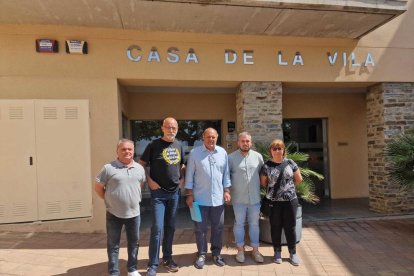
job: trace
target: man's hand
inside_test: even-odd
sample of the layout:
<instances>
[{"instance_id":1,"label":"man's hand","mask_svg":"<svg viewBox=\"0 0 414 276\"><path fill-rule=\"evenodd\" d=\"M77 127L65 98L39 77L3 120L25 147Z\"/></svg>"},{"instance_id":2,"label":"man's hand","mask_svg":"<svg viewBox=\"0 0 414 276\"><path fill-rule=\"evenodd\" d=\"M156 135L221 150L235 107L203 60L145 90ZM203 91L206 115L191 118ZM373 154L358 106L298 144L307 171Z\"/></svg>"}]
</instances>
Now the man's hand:
<instances>
[{"instance_id":1,"label":"man's hand","mask_svg":"<svg viewBox=\"0 0 414 276\"><path fill-rule=\"evenodd\" d=\"M185 183L185 178L183 177L181 177L179 181L179 188L180 188L184 187Z\"/></svg>"},{"instance_id":2,"label":"man's hand","mask_svg":"<svg viewBox=\"0 0 414 276\"><path fill-rule=\"evenodd\" d=\"M148 176L147 177L147 181L148 185L151 190L156 190L161 188L159 184L153 180Z\"/></svg>"},{"instance_id":3,"label":"man's hand","mask_svg":"<svg viewBox=\"0 0 414 276\"><path fill-rule=\"evenodd\" d=\"M95 185L95 191L98 196L102 199L104 199L105 195L105 191L104 184L103 184L96 182Z\"/></svg>"},{"instance_id":4,"label":"man's hand","mask_svg":"<svg viewBox=\"0 0 414 276\"><path fill-rule=\"evenodd\" d=\"M231 200L231 198L230 191L227 189L225 189L224 192L224 200L226 204L229 204Z\"/></svg>"},{"instance_id":5,"label":"man's hand","mask_svg":"<svg viewBox=\"0 0 414 276\"><path fill-rule=\"evenodd\" d=\"M150 176L149 172L149 168L147 167L147 163L145 161L141 160L139 160L138 163L144 167L146 174L147 183L150 190L156 190L161 188L159 184L153 180L152 179Z\"/></svg>"},{"instance_id":6,"label":"man's hand","mask_svg":"<svg viewBox=\"0 0 414 276\"><path fill-rule=\"evenodd\" d=\"M193 190L191 189L186 189L186 203L189 208L192 208L193 203L194 199L193 194Z\"/></svg>"}]
</instances>

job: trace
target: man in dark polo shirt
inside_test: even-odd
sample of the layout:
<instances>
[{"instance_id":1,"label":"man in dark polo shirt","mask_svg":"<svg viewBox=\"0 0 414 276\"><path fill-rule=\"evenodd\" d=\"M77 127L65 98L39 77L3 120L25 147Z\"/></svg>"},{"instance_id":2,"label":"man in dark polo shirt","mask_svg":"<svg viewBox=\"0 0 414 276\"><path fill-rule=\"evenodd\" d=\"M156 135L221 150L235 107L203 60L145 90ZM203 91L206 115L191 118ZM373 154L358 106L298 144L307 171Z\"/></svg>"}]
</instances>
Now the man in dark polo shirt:
<instances>
[{"instance_id":1,"label":"man in dark polo shirt","mask_svg":"<svg viewBox=\"0 0 414 276\"><path fill-rule=\"evenodd\" d=\"M159 263L159 258L161 238L163 235L162 248L163 257L161 262L169 272L178 272L178 266L174 261L172 257L172 246L175 229L175 221L179 198L179 190L184 182L184 152L181 143L175 139L178 129L178 122L173 118L169 117L164 119L162 127L163 137L152 141L146 148L139 162L142 166L151 168L149 174L147 172L147 182L151 192L152 224L149 248L149 259L147 273L148 276L155 276Z\"/></svg>"}]
</instances>

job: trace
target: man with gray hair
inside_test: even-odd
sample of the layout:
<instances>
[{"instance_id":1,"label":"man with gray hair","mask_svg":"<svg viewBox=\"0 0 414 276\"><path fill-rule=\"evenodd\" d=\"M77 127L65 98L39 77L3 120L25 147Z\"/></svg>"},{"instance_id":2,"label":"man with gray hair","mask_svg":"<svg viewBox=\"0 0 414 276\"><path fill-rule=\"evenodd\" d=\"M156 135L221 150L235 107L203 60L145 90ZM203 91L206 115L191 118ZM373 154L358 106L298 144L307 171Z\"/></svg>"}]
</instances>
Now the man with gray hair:
<instances>
[{"instance_id":1,"label":"man with gray hair","mask_svg":"<svg viewBox=\"0 0 414 276\"><path fill-rule=\"evenodd\" d=\"M131 140L125 139L120 139L117 144L117 159L105 165L96 178L95 191L100 198L104 199L106 207L107 252L108 254L108 271L109 275L120 275L118 262L121 232L123 226L125 227L127 242L128 257L127 266L128 276L139 276L137 269L138 244L139 238L141 189L145 179L145 173L144 168L133 160L134 152L134 144Z\"/></svg>"},{"instance_id":2,"label":"man with gray hair","mask_svg":"<svg viewBox=\"0 0 414 276\"><path fill-rule=\"evenodd\" d=\"M249 234L251 245L253 249L252 254L253 259L259 263L263 263L263 255L258 251L259 243L259 225L260 203L260 178L259 173L261 168L264 163L261 154L251 149L252 147L252 140L251 135L247 132L241 132L238 137L238 149L229 155L229 166L231 182L232 202L235 218L234 226L233 230L238 251L236 256L236 260L241 263L245 262L244 250L245 228L246 214L249 227Z\"/></svg>"}]
</instances>

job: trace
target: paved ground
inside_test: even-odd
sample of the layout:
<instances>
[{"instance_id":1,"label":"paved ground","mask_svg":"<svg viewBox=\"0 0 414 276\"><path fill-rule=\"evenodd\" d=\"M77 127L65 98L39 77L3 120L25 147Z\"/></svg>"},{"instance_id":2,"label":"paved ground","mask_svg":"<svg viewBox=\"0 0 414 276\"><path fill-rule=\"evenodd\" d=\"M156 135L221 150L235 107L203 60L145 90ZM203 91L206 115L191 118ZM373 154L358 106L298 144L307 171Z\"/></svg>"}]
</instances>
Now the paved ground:
<instances>
[{"instance_id":1,"label":"paved ground","mask_svg":"<svg viewBox=\"0 0 414 276\"><path fill-rule=\"evenodd\" d=\"M225 244L222 253L228 265L224 267L217 267L212 262L210 255L207 259L207 264L203 270L197 270L193 265L196 248L194 236L192 229L177 229L174 248L175 260L181 267L179 272L171 275L265 275L414 275L414 219L412 215L404 218L346 221L318 222L304 223L302 235L302 239L298 246L298 252L302 260L302 266L294 267L287 262L287 249L281 254L285 261L280 265L272 263L273 249L268 243L261 246L261 250L265 257L265 263L259 265L253 262L250 257L246 258L246 263L242 265L237 263L234 258L236 251L233 240L233 235L230 227L226 227L225 236ZM106 234L75 234L14 232L0 231L0 275L106 275ZM148 255L149 228L141 231L141 245L139 253L139 272L144 276ZM126 254L125 241L123 240L120 265L122 269L122 275L126 275ZM170 274L160 267L158 275L165 275ZM247 252L252 249L247 247Z\"/></svg>"}]
</instances>

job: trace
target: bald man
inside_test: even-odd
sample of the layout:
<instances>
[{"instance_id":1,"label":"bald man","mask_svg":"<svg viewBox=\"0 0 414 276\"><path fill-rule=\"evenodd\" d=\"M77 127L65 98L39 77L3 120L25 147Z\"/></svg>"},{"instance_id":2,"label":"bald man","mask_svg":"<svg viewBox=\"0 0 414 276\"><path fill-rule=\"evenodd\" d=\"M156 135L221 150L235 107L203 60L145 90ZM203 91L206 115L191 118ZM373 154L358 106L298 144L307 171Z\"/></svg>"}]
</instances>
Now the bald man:
<instances>
[{"instance_id":1,"label":"bald man","mask_svg":"<svg viewBox=\"0 0 414 276\"><path fill-rule=\"evenodd\" d=\"M175 222L179 198L179 192L180 188L184 183L184 151L181 143L175 139L178 131L178 123L174 118L168 117L163 120L162 128L163 137L155 140L150 143L145 150L139 162L144 167L149 167L149 173L147 172L147 181L151 194L152 220L151 234L149 248L149 259L147 271L147 276L155 276L159 265L160 246L162 237L162 250L163 254L162 261L162 265L170 272L177 272L179 268L172 258L172 246L175 229Z\"/></svg>"},{"instance_id":2,"label":"bald man","mask_svg":"<svg viewBox=\"0 0 414 276\"><path fill-rule=\"evenodd\" d=\"M211 249L214 263L218 266L224 266L225 262L221 255L224 218L224 203L231 201L230 188L231 184L229 175L228 158L226 151L221 147L216 145L218 137L217 131L212 128L207 128L203 134L203 145L192 149L187 165L186 174L186 203L191 208L194 201L199 204L202 218L202 222L195 222L195 229L197 248L198 252L195 267L201 269L204 267L207 250L207 231L210 221L211 231Z\"/></svg>"}]
</instances>

